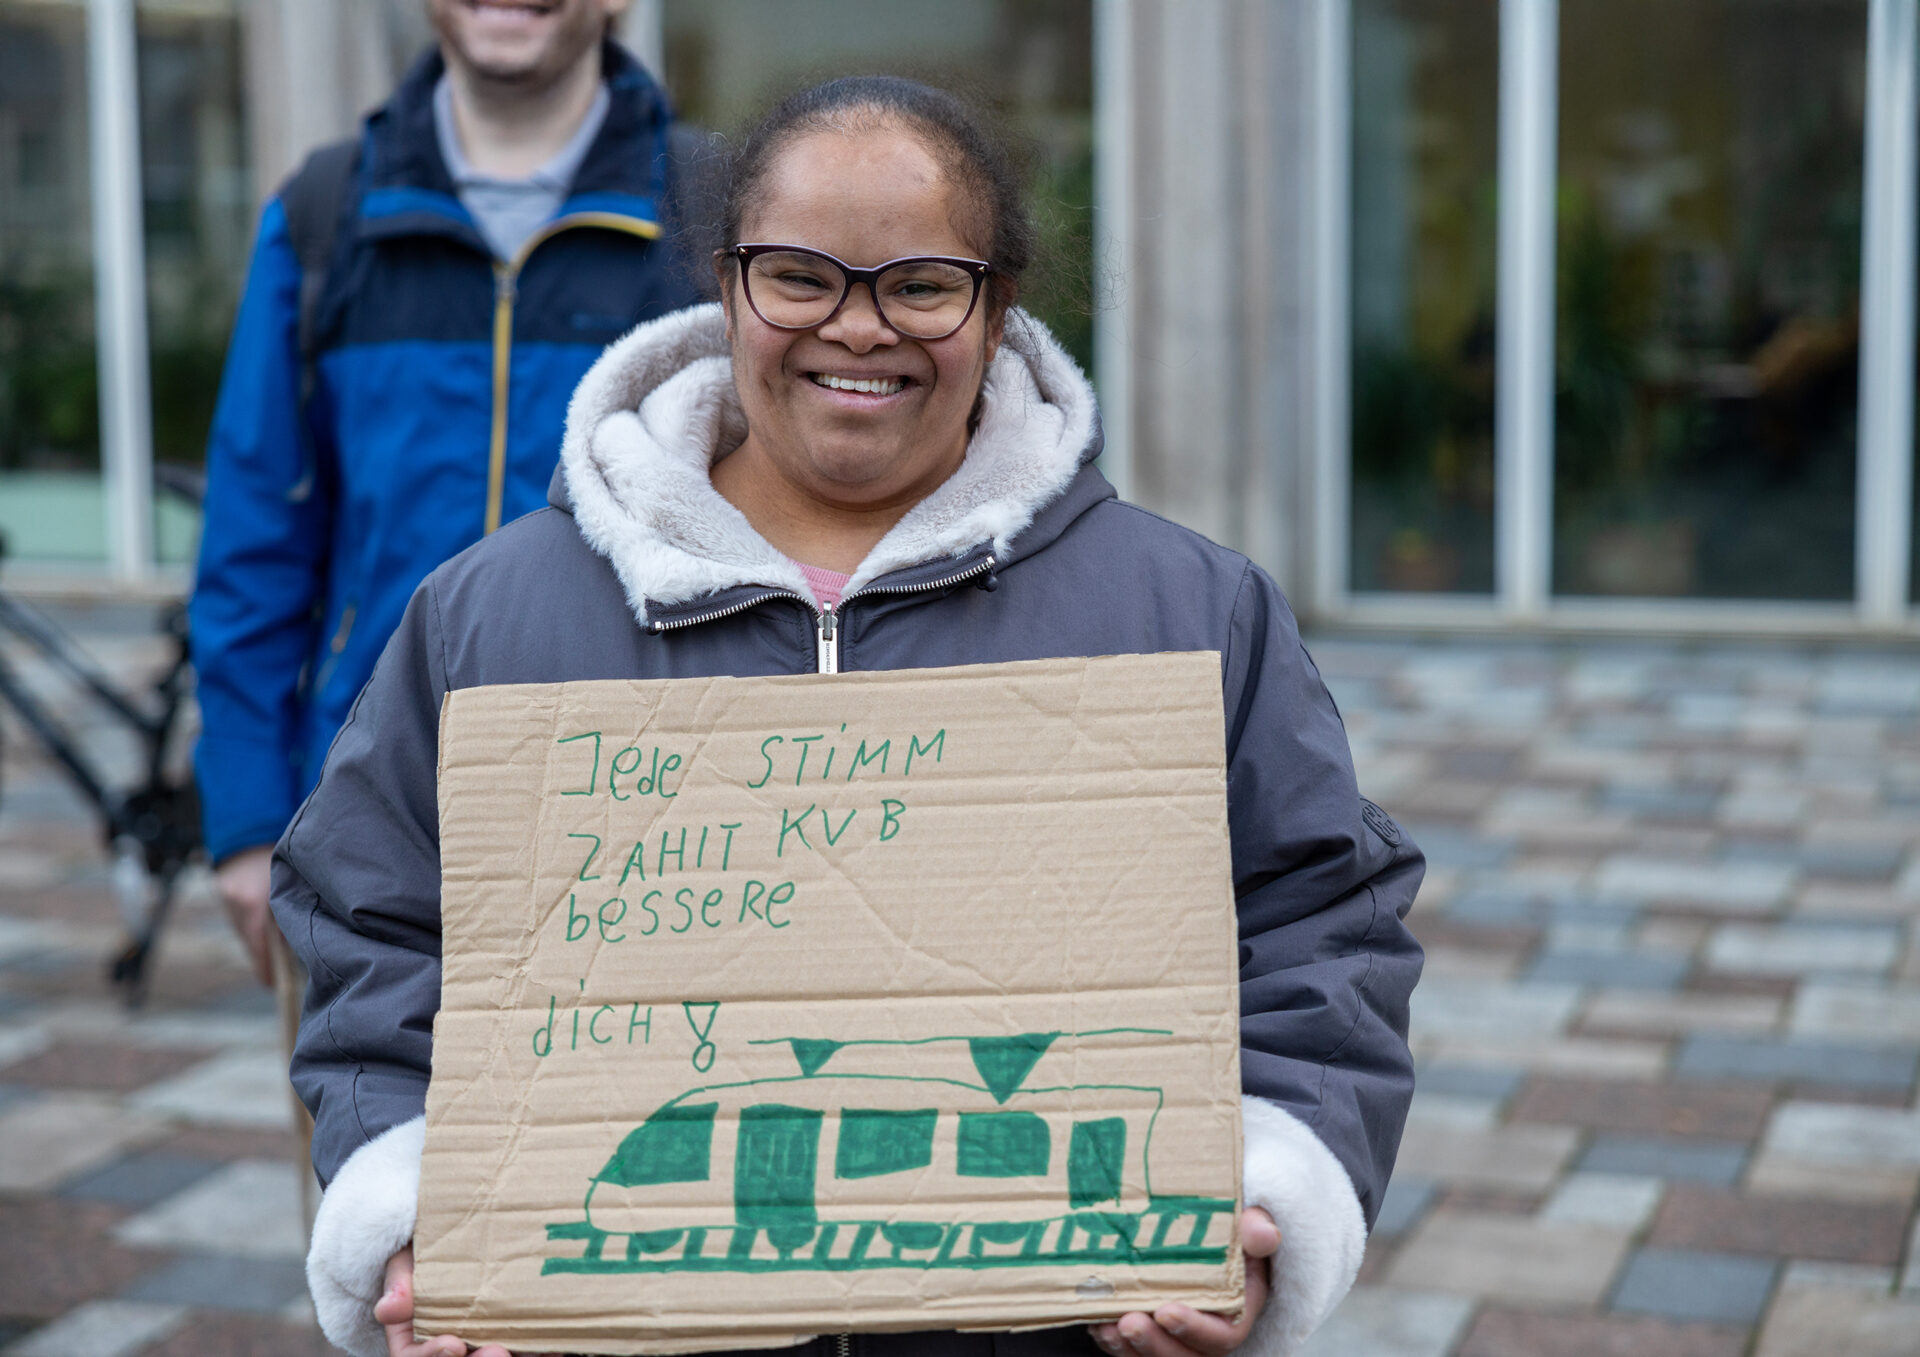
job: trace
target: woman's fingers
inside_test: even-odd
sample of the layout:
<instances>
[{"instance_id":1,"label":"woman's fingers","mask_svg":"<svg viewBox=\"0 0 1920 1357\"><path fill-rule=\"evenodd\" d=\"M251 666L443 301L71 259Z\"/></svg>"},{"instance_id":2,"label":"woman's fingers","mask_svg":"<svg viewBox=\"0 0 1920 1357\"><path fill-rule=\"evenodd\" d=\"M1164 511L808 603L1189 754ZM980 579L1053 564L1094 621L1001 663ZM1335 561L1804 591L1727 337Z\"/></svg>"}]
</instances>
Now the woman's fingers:
<instances>
[{"instance_id":1,"label":"woman's fingers","mask_svg":"<svg viewBox=\"0 0 1920 1357\"><path fill-rule=\"evenodd\" d=\"M1274 1257L1280 1242L1279 1233L1266 1213L1257 1209L1247 1213L1243 1225L1243 1234L1253 1234L1260 1224L1264 1226L1263 1237L1250 1242L1245 1251L1245 1308L1240 1326L1244 1332L1249 1331L1264 1309L1270 1294L1272 1269L1276 1264Z\"/></svg>"},{"instance_id":2,"label":"woman's fingers","mask_svg":"<svg viewBox=\"0 0 1920 1357\"><path fill-rule=\"evenodd\" d=\"M462 1341L452 1336L442 1335L415 1341L412 1334L411 1321L405 1323L385 1326L390 1357L466 1357L467 1347Z\"/></svg>"},{"instance_id":3,"label":"woman's fingers","mask_svg":"<svg viewBox=\"0 0 1920 1357\"><path fill-rule=\"evenodd\" d=\"M1183 1304L1169 1304L1150 1314L1135 1312L1110 1325L1092 1326L1090 1330L1096 1344L1115 1357L1218 1357L1231 1353L1245 1340L1257 1311L1251 1310L1237 1323L1217 1314L1203 1313Z\"/></svg>"},{"instance_id":4,"label":"woman's fingers","mask_svg":"<svg viewBox=\"0 0 1920 1357\"><path fill-rule=\"evenodd\" d=\"M1244 1342L1267 1301L1270 1284L1268 1259L1277 1252L1281 1237L1268 1212L1254 1207L1243 1214L1241 1225L1242 1246L1247 1257L1245 1309L1237 1322L1181 1304L1164 1305L1150 1315L1140 1312L1131 1313L1112 1323L1089 1325L1089 1333L1096 1345L1114 1357L1223 1357Z\"/></svg>"},{"instance_id":5,"label":"woman's fingers","mask_svg":"<svg viewBox=\"0 0 1920 1357\"><path fill-rule=\"evenodd\" d=\"M1155 1311L1153 1317L1160 1328L1189 1350L1207 1357L1220 1357L1236 1348L1245 1339L1255 1314L1250 1295L1247 1315L1236 1322L1217 1314L1201 1312L1183 1304L1168 1304Z\"/></svg>"},{"instance_id":6,"label":"woman's fingers","mask_svg":"<svg viewBox=\"0 0 1920 1357\"><path fill-rule=\"evenodd\" d=\"M1270 1259L1278 1250L1281 1236L1267 1212L1256 1207L1243 1213L1241 1231L1245 1263L1245 1303L1241 1317L1235 1322L1216 1314L1200 1312L1182 1304L1165 1305L1155 1312L1160 1324L1204 1357L1219 1357L1236 1349L1245 1341L1266 1304L1270 1288Z\"/></svg>"},{"instance_id":7,"label":"woman's fingers","mask_svg":"<svg viewBox=\"0 0 1920 1357\"><path fill-rule=\"evenodd\" d=\"M449 1349L444 1339L416 1343L413 1331L412 1253L409 1245L390 1257L385 1268L385 1290L374 1308L374 1318L384 1328L389 1357L461 1357Z\"/></svg>"},{"instance_id":8,"label":"woman's fingers","mask_svg":"<svg viewBox=\"0 0 1920 1357\"><path fill-rule=\"evenodd\" d=\"M411 1245L392 1255L386 1262L383 1294L375 1304L373 1313L376 1322L389 1330L403 1323L410 1328L413 1311L411 1288L413 1271Z\"/></svg>"},{"instance_id":9,"label":"woman's fingers","mask_svg":"<svg viewBox=\"0 0 1920 1357\"><path fill-rule=\"evenodd\" d=\"M373 1308L374 1318L384 1329L390 1357L466 1357L467 1348L464 1342L452 1336L442 1335L416 1341L413 1331L414 1298L412 1293L413 1273L413 1256L410 1244L390 1257L385 1268L384 1292ZM507 1357L502 1350L494 1349L494 1357Z\"/></svg>"},{"instance_id":10,"label":"woman's fingers","mask_svg":"<svg viewBox=\"0 0 1920 1357\"><path fill-rule=\"evenodd\" d=\"M1153 1315L1137 1312L1124 1316L1117 1324L1123 1353L1138 1354L1142 1357L1193 1357L1197 1350L1188 1346L1162 1326Z\"/></svg>"},{"instance_id":11,"label":"woman's fingers","mask_svg":"<svg viewBox=\"0 0 1920 1357\"><path fill-rule=\"evenodd\" d=\"M1113 1357L1198 1357L1204 1350L1190 1346L1170 1331L1153 1315L1133 1311L1116 1322L1089 1326L1089 1333L1096 1345ZM1224 1325L1217 1317L1209 1317Z\"/></svg>"},{"instance_id":12,"label":"woman's fingers","mask_svg":"<svg viewBox=\"0 0 1920 1357\"><path fill-rule=\"evenodd\" d=\"M1280 1232L1268 1212L1255 1206L1243 1212L1241 1224L1242 1249L1251 1258L1267 1258L1277 1253L1281 1241Z\"/></svg>"}]
</instances>

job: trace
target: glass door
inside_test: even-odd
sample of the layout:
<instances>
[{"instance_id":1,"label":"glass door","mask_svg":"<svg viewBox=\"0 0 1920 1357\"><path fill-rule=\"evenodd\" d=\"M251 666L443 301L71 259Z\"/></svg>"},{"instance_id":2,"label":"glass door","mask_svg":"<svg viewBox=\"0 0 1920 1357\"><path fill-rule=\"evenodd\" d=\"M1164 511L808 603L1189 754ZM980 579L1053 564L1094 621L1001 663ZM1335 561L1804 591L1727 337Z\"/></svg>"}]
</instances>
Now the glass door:
<instances>
[{"instance_id":1,"label":"glass door","mask_svg":"<svg viewBox=\"0 0 1920 1357\"><path fill-rule=\"evenodd\" d=\"M1559 594L1844 601L1853 595L1867 4L1861 0L1561 0L1553 588Z\"/></svg>"},{"instance_id":2,"label":"glass door","mask_svg":"<svg viewBox=\"0 0 1920 1357\"><path fill-rule=\"evenodd\" d=\"M105 558L90 215L86 14L82 7L0 1L0 526L12 559L95 563Z\"/></svg>"},{"instance_id":3,"label":"glass door","mask_svg":"<svg viewBox=\"0 0 1920 1357\"><path fill-rule=\"evenodd\" d=\"M1352 14L1351 396L1350 587L1358 591L1487 594L1493 590L1494 289L1497 144L1497 0L1356 0Z\"/></svg>"},{"instance_id":4,"label":"glass door","mask_svg":"<svg viewBox=\"0 0 1920 1357\"><path fill-rule=\"evenodd\" d=\"M141 3L137 11L142 177L155 462L190 468L202 466L229 333L241 290L252 230L242 88L242 35L237 0L206 0L191 9L175 3ZM179 497L157 491L153 503L156 557L163 564L187 564L197 549L199 511Z\"/></svg>"},{"instance_id":5,"label":"glass door","mask_svg":"<svg viewBox=\"0 0 1920 1357\"><path fill-rule=\"evenodd\" d=\"M1320 400L1328 410L1317 475L1339 491L1341 545L1322 560L1327 603L1371 616L1475 620L1475 596L1516 621L1692 626L1822 617L1820 624L1911 628L1920 617L1920 477L1910 483L1914 312L1914 97L1920 0L1331 0L1322 8L1323 116L1339 131L1322 142L1341 218L1322 231L1345 294L1327 293Z\"/></svg>"}]
</instances>

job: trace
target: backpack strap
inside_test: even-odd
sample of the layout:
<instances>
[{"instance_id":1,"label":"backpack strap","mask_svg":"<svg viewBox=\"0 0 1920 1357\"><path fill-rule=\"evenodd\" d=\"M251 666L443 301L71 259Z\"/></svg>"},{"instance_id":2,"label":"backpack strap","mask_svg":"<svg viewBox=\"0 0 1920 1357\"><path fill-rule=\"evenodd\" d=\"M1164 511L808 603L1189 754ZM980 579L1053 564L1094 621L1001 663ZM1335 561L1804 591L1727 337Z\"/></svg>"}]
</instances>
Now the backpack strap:
<instances>
[{"instance_id":1,"label":"backpack strap","mask_svg":"<svg viewBox=\"0 0 1920 1357\"><path fill-rule=\"evenodd\" d=\"M310 153L300 169L280 192L290 242L301 271L298 324L300 366L299 399L303 409L314 390L318 343L318 312L340 223L359 157L359 139L352 138L326 144Z\"/></svg>"}]
</instances>

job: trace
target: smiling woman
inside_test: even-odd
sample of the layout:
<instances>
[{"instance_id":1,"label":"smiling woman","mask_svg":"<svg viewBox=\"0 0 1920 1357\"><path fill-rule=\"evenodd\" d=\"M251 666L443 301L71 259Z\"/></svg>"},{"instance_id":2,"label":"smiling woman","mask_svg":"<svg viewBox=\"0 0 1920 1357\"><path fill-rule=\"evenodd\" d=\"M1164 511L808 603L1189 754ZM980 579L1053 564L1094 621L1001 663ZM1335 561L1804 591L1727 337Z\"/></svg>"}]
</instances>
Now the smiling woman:
<instances>
[{"instance_id":1,"label":"smiling woman","mask_svg":"<svg viewBox=\"0 0 1920 1357\"><path fill-rule=\"evenodd\" d=\"M308 1267L316 1292L351 1317L376 1293L394 1357L465 1345L413 1338L409 1256L440 949L435 733L442 698L474 685L940 667L1062 657L1193 650L1219 654L1242 991L1245 1314L1226 1317L1171 1304L1086 1328L1023 1334L863 1335L872 1357L1138 1351L1159 1357L1292 1352L1350 1287L1389 1172L1413 1085L1405 1023L1421 953L1402 923L1424 869L1420 853L1384 813L1359 798L1340 722L1275 584L1245 558L1119 501L1095 465L1102 446L1091 386L1047 330L1015 307L1032 251L1032 228L1008 157L977 115L950 93L887 76L820 85L782 102L737 144L715 262L722 300L643 325L606 351L573 396L553 510L519 519L426 579L282 850L274 908L315 976L294 1080L316 1112L315 1161L330 1181Z\"/></svg>"},{"instance_id":2,"label":"smiling woman","mask_svg":"<svg viewBox=\"0 0 1920 1357\"><path fill-rule=\"evenodd\" d=\"M889 319L909 310L875 272L862 287L843 277L839 305L818 305L827 280L796 268L794 250L757 254L738 246L721 258L723 294L736 383L749 431L744 444L714 467L714 486L788 556L849 575L901 516L951 476L965 455L971 410L1002 337L1009 294L999 289L985 311L971 304L978 275L965 273L965 262L947 265L967 278L968 289L948 288L949 306L962 317L934 338L916 339ZM740 230L758 241L791 241L872 269L914 254L973 259L989 244L955 225L968 219L964 185L946 174L924 136L899 126L861 129L855 123L842 130L827 126L788 141L765 173ZM758 304L771 293L777 314L799 321L810 307L825 316L812 326L769 322ZM772 273L755 268L765 260L776 261Z\"/></svg>"}]
</instances>

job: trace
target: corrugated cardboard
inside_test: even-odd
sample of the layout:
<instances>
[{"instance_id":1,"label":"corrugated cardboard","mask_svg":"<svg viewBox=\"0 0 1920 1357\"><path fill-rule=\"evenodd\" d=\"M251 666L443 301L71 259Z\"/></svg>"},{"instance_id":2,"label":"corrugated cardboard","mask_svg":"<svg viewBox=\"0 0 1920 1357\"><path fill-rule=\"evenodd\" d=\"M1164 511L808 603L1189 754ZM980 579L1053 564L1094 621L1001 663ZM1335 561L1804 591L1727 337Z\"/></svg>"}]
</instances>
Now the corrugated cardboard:
<instances>
[{"instance_id":1,"label":"corrugated cardboard","mask_svg":"<svg viewBox=\"0 0 1920 1357\"><path fill-rule=\"evenodd\" d=\"M1232 1314L1242 1307L1237 962L1227 831L1218 655L1192 653L804 677L576 683L458 690L443 707L439 780L445 954L417 1232L417 1329L526 1351L659 1352L783 1344L820 1332L1031 1326L1097 1320L1175 1300Z\"/></svg>"}]
</instances>

